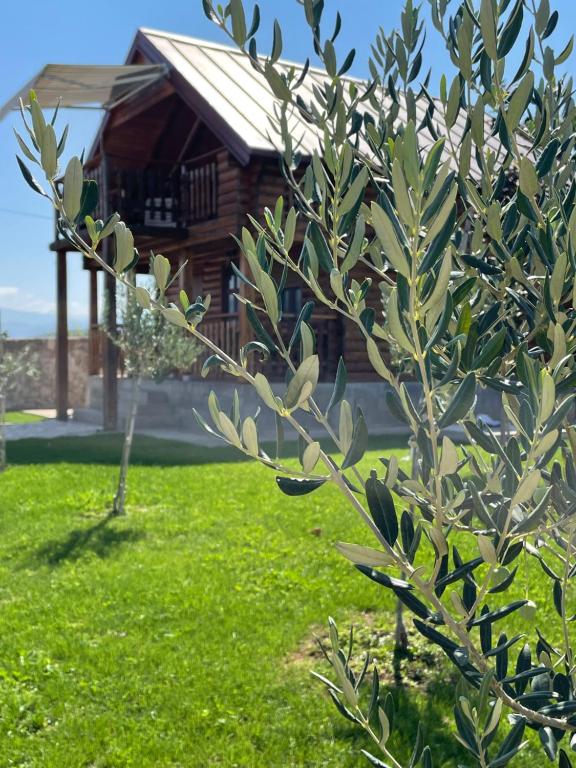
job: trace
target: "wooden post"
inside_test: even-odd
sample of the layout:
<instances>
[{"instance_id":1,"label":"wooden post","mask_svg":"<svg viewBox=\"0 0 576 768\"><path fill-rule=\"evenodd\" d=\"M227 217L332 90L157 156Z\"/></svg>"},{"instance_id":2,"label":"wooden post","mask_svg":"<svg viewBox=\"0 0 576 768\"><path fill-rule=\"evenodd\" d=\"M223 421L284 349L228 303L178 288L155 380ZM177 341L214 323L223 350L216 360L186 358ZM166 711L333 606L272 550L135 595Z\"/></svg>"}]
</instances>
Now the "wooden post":
<instances>
[{"instance_id":1,"label":"wooden post","mask_svg":"<svg viewBox=\"0 0 576 768\"><path fill-rule=\"evenodd\" d=\"M98 271L90 268L89 273L89 368L88 375L98 375L100 372L99 349L98 340L99 333L98 320Z\"/></svg>"},{"instance_id":2,"label":"wooden post","mask_svg":"<svg viewBox=\"0 0 576 768\"><path fill-rule=\"evenodd\" d=\"M103 429L114 432L117 428L118 392L117 371L118 354L116 346L110 337L115 335L117 331L116 314L116 278L105 271L104 285L105 307L105 327L107 332L104 337L103 350ZM101 138L100 154L101 158L101 207L103 220L107 218L109 209L108 190L108 166L107 159ZM108 264L113 264L113 256L110 236L103 241L103 254Z\"/></svg>"},{"instance_id":3,"label":"wooden post","mask_svg":"<svg viewBox=\"0 0 576 768\"><path fill-rule=\"evenodd\" d=\"M117 429L118 394L117 365L118 355L116 346L110 337L117 333L116 312L116 278L106 271L105 276L105 323L106 333L103 339L103 428L108 431L113 431ZM105 256L108 263L112 263L110 243L110 239L106 238L103 244Z\"/></svg>"},{"instance_id":4,"label":"wooden post","mask_svg":"<svg viewBox=\"0 0 576 768\"><path fill-rule=\"evenodd\" d=\"M90 269L90 325L93 329L98 326L98 273L96 269Z\"/></svg>"},{"instance_id":5,"label":"wooden post","mask_svg":"<svg viewBox=\"0 0 576 768\"><path fill-rule=\"evenodd\" d=\"M252 339L253 335L252 329L246 311L246 307L242 302L238 302L238 350ZM248 299L254 299L254 290L243 281L240 281L239 290L239 295ZM244 275L250 275L250 270L244 253L240 251L239 268ZM250 355L248 361L248 371L253 374L256 370L255 365L255 355Z\"/></svg>"},{"instance_id":6,"label":"wooden post","mask_svg":"<svg viewBox=\"0 0 576 768\"><path fill-rule=\"evenodd\" d=\"M65 250L57 250L57 327L56 350L56 401L57 419L65 421L68 417L68 335L67 312L67 254Z\"/></svg>"},{"instance_id":7,"label":"wooden post","mask_svg":"<svg viewBox=\"0 0 576 768\"><path fill-rule=\"evenodd\" d=\"M182 287L186 292L190 300L194 302L195 296L194 269L195 266L194 261L194 250L189 248L185 252L183 256L184 260L186 260L186 265L183 271L181 279L182 279Z\"/></svg>"},{"instance_id":8,"label":"wooden post","mask_svg":"<svg viewBox=\"0 0 576 768\"><path fill-rule=\"evenodd\" d=\"M252 336L252 330L246 312L244 303L240 302L238 307L239 335L239 345L243 346L251 340ZM240 280L239 291L240 296L251 299L253 299L253 290L244 282ZM244 253L240 251L239 268L244 275L250 275L250 270Z\"/></svg>"}]
</instances>

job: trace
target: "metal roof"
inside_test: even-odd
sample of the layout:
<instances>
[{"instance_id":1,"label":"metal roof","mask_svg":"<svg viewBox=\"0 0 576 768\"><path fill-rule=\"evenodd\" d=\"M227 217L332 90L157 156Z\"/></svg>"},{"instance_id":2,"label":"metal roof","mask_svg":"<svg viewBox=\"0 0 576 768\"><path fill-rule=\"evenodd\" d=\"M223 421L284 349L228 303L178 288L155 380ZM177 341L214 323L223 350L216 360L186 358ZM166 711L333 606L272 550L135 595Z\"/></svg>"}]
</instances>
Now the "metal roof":
<instances>
[{"instance_id":1,"label":"metal roof","mask_svg":"<svg viewBox=\"0 0 576 768\"><path fill-rule=\"evenodd\" d=\"M185 36L141 27L137 34L126 64L116 66L94 65L48 65L0 109L0 120L34 89L41 104L46 107L54 107L59 103L64 107L92 106L109 110L167 75L181 96L240 161L245 165L253 154L276 154L281 150L280 139L272 127L278 103L263 76L253 68L247 56L235 48ZM298 143L301 152L308 155L318 146L319 130L295 112L287 119L293 135L294 144ZM450 157L449 145L458 151L465 131L467 116L461 111L455 124L448 133L438 108L431 119L439 136L448 136L445 149L446 158ZM319 68L310 68L307 76L298 89L305 102L313 98L313 86L323 86L327 74ZM504 159L505 151L498 137L491 135L493 120L486 116L486 146L499 158ZM422 150L435 140L425 127L417 136ZM279 60L278 67L301 69L302 64ZM142 53L150 63L133 64L135 51ZM400 125L407 120L406 111L401 105L397 120ZM423 120L425 112L424 103L417 103L417 118ZM471 172L474 177L480 174L474 155L471 160ZM519 138L522 151L530 152L530 143ZM362 108L377 117L369 103L363 103ZM392 106L391 98L384 93L383 100ZM354 78L345 78L351 82L365 82ZM108 121L105 117L100 133Z\"/></svg>"},{"instance_id":2,"label":"metal roof","mask_svg":"<svg viewBox=\"0 0 576 768\"><path fill-rule=\"evenodd\" d=\"M19 107L20 99L26 102L30 89L34 89L43 107L55 107L59 104L64 107L89 107L111 109L122 101L166 75L167 68L164 64L140 65L72 65L48 64L0 109L0 120L4 118L10 111Z\"/></svg>"},{"instance_id":3,"label":"metal roof","mask_svg":"<svg viewBox=\"0 0 576 768\"><path fill-rule=\"evenodd\" d=\"M277 102L264 77L253 68L247 56L234 48L190 37L141 27L134 45L154 62L164 62L169 65L174 85L188 86L193 108L213 129L215 119L220 120L228 137L233 133L237 157L242 162L248 162L250 154L278 153L279 140L271 126ZM468 115L461 111L455 124L448 133L442 118L440 109L436 109L432 121L439 136L447 136L445 155L450 158L449 144L459 153ZM308 123L296 113L288 120L295 140L300 140L302 153L309 154L318 146L319 133L316 127ZM313 98L312 85L321 85L326 79L326 73L320 69L310 68L308 75L298 91L305 101ZM487 115L485 148L491 149L497 157L503 159L506 153L498 136L491 136L493 121ZM435 141L426 127L419 132L419 142L422 150ZM302 64L279 60L278 67L302 69ZM400 125L407 120L406 110L401 106L397 120ZM425 112L424 103L417 103L417 118L423 120ZM474 176L480 172L473 155L471 162L471 171ZM530 146L528 142L520 141L522 150L528 151ZM367 102L362 107L374 116L372 108ZM385 95L383 101L392 104L390 97ZM366 82L353 78L346 78L357 83Z\"/></svg>"}]
</instances>

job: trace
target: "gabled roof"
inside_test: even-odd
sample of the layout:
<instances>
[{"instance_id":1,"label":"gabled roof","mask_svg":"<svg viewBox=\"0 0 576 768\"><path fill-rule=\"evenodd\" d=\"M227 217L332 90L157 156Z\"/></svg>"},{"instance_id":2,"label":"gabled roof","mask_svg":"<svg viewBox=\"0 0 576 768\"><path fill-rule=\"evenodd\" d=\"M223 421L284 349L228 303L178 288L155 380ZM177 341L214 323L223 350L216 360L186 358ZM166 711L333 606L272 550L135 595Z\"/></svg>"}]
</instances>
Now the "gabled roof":
<instances>
[{"instance_id":1,"label":"gabled roof","mask_svg":"<svg viewBox=\"0 0 576 768\"><path fill-rule=\"evenodd\" d=\"M181 96L240 161L246 164L252 155L277 154L279 141L271 125L276 101L264 77L253 68L247 56L234 48L185 36L144 28L138 30L131 52L139 50L151 63L163 63L169 66L171 79ZM295 141L299 140L302 154L310 154L318 145L318 130L296 114L289 119ZM311 68L299 91L306 102L312 97L312 85L322 85L327 76L323 70ZM491 136L492 120L487 117L485 146L502 158L505 154L499 138ZM459 149L466 124L466 116L462 111L450 132L452 143ZM437 109L432 120L439 135L446 136L447 132ZM418 133L421 149L433 143L433 138L425 128ZM281 60L279 66L301 69L303 65ZM424 105L418 104L417 115L420 120L424 118ZM398 119L399 123L406 122L406 112L401 107ZM472 157L472 173L480 171ZM370 105L364 102L365 111L372 112Z\"/></svg>"},{"instance_id":2,"label":"gabled roof","mask_svg":"<svg viewBox=\"0 0 576 768\"><path fill-rule=\"evenodd\" d=\"M132 49L141 51L151 62L169 64L171 80L180 94L229 148L241 163L247 163L253 154L278 154L278 141L273 141L274 131L269 121L274 118L274 107L277 102L264 78L251 65L248 58L235 48L180 35L170 34L156 30L141 28L138 33ZM296 137L302 138L302 152L310 154L317 145L316 131L297 116L292 121ZM326 75L320 70L312 70L310 76L321 83ZM282 61L278 65L302 69L302 65ZM303 97L311 95L310 87L303 87Z\"/></svg>"}]
</instances>

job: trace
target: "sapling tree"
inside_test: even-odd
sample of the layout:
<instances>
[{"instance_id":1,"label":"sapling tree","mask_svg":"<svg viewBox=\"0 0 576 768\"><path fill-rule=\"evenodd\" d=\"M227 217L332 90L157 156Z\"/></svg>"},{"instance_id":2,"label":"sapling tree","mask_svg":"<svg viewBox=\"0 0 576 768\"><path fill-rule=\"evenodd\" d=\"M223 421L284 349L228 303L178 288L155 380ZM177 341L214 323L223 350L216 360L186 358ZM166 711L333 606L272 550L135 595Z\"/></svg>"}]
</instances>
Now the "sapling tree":
<instances>
[{"instance_id":1,"label":"sapling tree","mask_svg":"<svg viewBox=\"0 0 576 768\"><path fill-rule=\"evenodd\" d=\"M124 368L132 383L129 406L126 421L118 484L113 505L113 515L124 515L127 486L127 476L139 403L139 398L142 380L147 378L159 383L175 372L188 371L198 357L201 350L200 345L181 328L168 322L161 313L145 309L138 303L134 290L127 289L125 293L121 313L121 329L112 336L113 340L122 352ZM135 277L127 274L127 281L135 284Z\"/></svg>"},{"instance_id":2,"label":"sapling tree","mask_svg":"<svg viewBox=\"0 0 576 768\"><path fill-rule=\"evenodd\" d=\"M17 382L25 378L38 376L37 366L35 357L27 347L17 351L7 351L5 342L7 338L6 333L0 331L0 473L6 469L6 404L8 394Z\"/></svg>"},{"instance_id":3,"label":"sapling tree","mask_svg":"<svg viewBox=\"0 0 576 768\"><path fill-rule=\"evenodd\" d=\"M326 75L283 64L281 28L275 23L271 54L258 56L259 10L248 23L241 0L218 6L203 0L204 11L242 50L277 98L276 123L284 173L295 203L286 209L282 200L243 230L239 243L248 266L249 298L242 297L255 337L234 360L201 332L206 303L181 294L179 304L159 301L142 287L134 289L138 301L186 330L211 351L203 372L216 367L252 386L280 423L296 431L302 446L299 471L263 451L259 441L257 415L243 414L239 396L227 414L213 392L209 399L210 425L197 415L205 429L273 470L280 492L300 497L332 483L367 527L372 543L337 543L338 550L367 578L402 601L418 631L445 653L460 675L455 712L456 737L471 764L495 768L511 763L524 745L525 728L537 731L543 752L564 768L571 765L567 745L576 746L576 707L573 642L576 497L576 430L572 425L575 371L576 180L574 171L575 113L571 80L558 74L572 50L572 38L557 52L549 42L559 20L547 1L430 0L432 25L445 43L454 71L441 77L438 99L429 94L419 10L408 0L399 32L378 35L369 60L370 78L365 82L346 78L356 52L338 58L335 47L341 20L325 36L322 0L303 0L303 16ZM95 193L77 157L68 161L62 194L55 183L60 144L33 95L23 113L29 139L18 138L23 153L44 171L46 190L20 160L27 184L48 195L59 214L62 236L123 281L135 258L131 233L116 216L94 223ZM328 407L322 409L315 398L320 366L311 319L317 305L339 314L363 336L367 359L381 380L390 409L407 425L418 450L413 477L405 473L394 457L365 455L370 417L346 401L346 363L341 360ZM369 660L356 671L332 621L328 654L334 676L321 678L340 713L367 732L381 756L365 753L372 766L444 765L444 755L433 755L419 726L411 758L396 754L392 698L380 691L379 674ZM504 445L474 413L479 388L496 390L512 429ZM280 324L286 271L292 271L316 298L304 306L289 335ZM279 396L250 359L254 354L284 360L287 386ZM414 399L385 352L386 345L411 366L422 397ZM552 610L534 600L530 578L520 585L525 567L547 583ZM305 430L303 415L324 426L333 449L326 449ZM298 144L305 124L317 135L317 149L306 157ZM152 267L161 293L169 278L169 264L155 256ZM100 256L101 241L115 233L116 261L110 266ZM458 447L445 431L460 426L468 442Z\"/></svg>"}]
</instances>

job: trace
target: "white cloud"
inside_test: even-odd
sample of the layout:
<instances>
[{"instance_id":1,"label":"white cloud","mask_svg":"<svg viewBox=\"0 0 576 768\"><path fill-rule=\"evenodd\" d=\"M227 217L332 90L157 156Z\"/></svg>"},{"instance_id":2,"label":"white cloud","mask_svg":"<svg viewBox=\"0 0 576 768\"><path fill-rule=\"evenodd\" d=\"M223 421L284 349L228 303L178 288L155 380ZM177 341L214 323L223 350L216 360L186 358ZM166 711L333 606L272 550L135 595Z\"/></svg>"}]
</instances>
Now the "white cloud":
<instances>
[{"instance_id":1,"label":"white cloud","mask_svg":"<svg viewBox=\"0 0 576 768\"><path fill-rule=\"evenodd\" d=\"M55 302L41 298L29 292L22 292L19 288L12 286L0 286L0 308L16 310L22 312L45 315L55 315L56 311L56 306ZM85 319L88 315L87 308L83 303L72 300L68 304L68 313L70 318L81 319Z\"/></svg>"}]
</instances>

